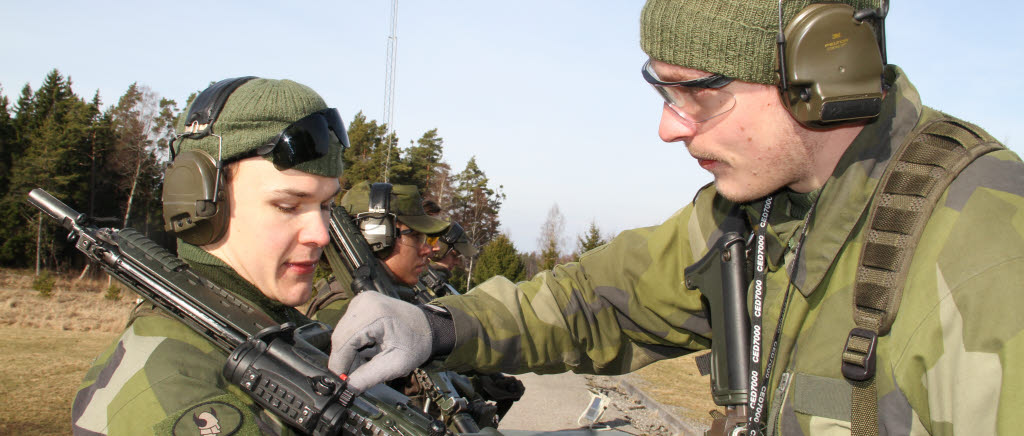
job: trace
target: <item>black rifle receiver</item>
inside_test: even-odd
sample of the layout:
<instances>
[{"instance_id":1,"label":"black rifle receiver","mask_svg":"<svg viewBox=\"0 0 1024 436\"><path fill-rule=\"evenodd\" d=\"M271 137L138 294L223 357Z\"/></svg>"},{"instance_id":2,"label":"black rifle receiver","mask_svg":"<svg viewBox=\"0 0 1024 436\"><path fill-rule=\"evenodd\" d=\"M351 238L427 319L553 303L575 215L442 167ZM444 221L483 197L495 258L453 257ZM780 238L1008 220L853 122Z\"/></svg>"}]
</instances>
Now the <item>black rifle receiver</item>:
<instances>
[{"instance_id":1,"label":"black rifle receiver","mask_svg":"<svg viewBox=\"0 0 1024 436\"><path fill-rule=\"evenodd\" d=\"M408 289L397 285L379 269L376 257L345 208L341 206L334 206L332 210L329 228L331 243L323 249L332 270L336 276L343 273L351 274L351 288L356 293L364 291L375 291L387 296L408 301L412 295Z\"/></svg>"},{"instance_id":2,"label":"black rifle receiver","mask_svg":"<svg viewBox=\"0 0 1024 436\"><path fill-rule=\"evenodd\" d=\"M370 392L355 397L346 387L345 380L326 369L327 356L322 350L329 346L331 330L321 323L279 325L269 316L215 284L191 271L188 265L137 231L130 229L117 230L90 226L86 216L74 210L41 189L34 189L29 195L29 202L70 230L69 240L77 239L76 248L114 277L150 302L178 319L230 354L224 369L224 376L242 388L259 404L276 415L284 422L304 433L318 435L360 434L413 436L417 435L440 436L446 433L442 425L425 414L405 405L397 392L385 393L388 397Z\"/></svg>"},{"instance_id":3,"label":"black rifle receiver","mask_svg":"<svg viewBox=\"0 0 1024 436\"><path fill-rule=\"evenodd\" d=\"M750 393L749 370L750 336L750 319L747 313L746 299L747 291L746 260L744 239L739 232L730 231L722 235L705 256L685 269L685 283L688 289L699 289L706 302L712 328L711 377L712 396L715 403L725 407L726 414L716 418L706 435L722 435L733 434L734 430L745 427L749 410L747 405Z\"/></svg>"},{"instance_id":4,"label":"black rifle receiver","mask_svg":"<svg viewBox=\"0 0 1024 436\"><path fill-rule=\"evenodd\" d=\"M428 303L432 300L441 297L449 295L461 295L448 281L448 278L443 273L428 267L421 277L414 289L416 301L422 304Z\"/></svg>"}]
</instances>

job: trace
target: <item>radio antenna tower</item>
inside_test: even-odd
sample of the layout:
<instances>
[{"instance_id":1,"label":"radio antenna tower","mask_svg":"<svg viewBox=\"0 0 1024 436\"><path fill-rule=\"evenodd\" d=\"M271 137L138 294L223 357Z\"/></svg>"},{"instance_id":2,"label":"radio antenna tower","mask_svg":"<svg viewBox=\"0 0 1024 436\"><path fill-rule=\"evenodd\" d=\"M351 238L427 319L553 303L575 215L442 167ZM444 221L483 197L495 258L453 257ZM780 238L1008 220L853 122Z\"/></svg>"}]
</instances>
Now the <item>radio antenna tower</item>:
<instances>
[{"instance_id":1,"label":"radio antenna tower","mask_svg":"<svg viewBox=\"0 0 1024 436\"><path fill-rule=\"evenodd\" d=\"M384 175L384 182L389 182L389 168L391 151L394 145L392 138L394 104L395 96L394 92L395 88L395 83L397 48L397 29L398 21L397 12L398 0L392 0L390 14L390 31L387 40L385 86L385 92L384 113L383 120L385 124L384 140L387 141L387 150Z\"/></svg>"}]
</instances>

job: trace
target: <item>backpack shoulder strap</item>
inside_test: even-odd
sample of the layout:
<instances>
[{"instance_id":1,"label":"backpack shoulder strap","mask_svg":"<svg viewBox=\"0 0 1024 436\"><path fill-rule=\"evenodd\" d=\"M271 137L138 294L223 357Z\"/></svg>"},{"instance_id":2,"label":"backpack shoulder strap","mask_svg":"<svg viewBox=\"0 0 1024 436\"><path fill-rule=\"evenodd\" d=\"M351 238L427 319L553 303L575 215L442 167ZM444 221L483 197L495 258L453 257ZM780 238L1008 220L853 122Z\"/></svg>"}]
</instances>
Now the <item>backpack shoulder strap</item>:
<instances>
[{"instance_id":1,"label":"backpack shoulder strap","mask_svg":"<svg viewBox=\"0 0 1024 436\"><path fill-rule=\"evenodd\" d=\"M856 326L848 336L842 359L842 373L853 385L852 435L878 434L877 402L874 381L877 338L888 333L897 314L910 264L924 228L942 194L962 170L981 155L1003 148L1001 144L983 130L972 124L940 113L936 119L923 123L909 135L885 170L879 182L867 220L866 233L854 285L853 315Z\"/></svg>"}]
</instances>

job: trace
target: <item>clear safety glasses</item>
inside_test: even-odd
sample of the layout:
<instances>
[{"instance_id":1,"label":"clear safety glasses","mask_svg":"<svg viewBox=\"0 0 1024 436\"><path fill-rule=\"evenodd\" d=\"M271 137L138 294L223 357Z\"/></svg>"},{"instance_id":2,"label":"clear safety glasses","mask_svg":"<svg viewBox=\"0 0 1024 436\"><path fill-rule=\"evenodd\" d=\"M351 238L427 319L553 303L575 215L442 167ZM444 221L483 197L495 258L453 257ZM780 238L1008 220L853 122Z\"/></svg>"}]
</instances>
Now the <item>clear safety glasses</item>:
<instances>
[{"instance_id":1,"label":"clear safety glasses","mask_svg":"<svg viewBox=\"0 0 1024 436\"><path fill-rule=\"evenodd\" d=\"M726 113L736 105L735 97L729 92L721 89L733 81L732 78L716 74L711 76L682 82L670 82L661 80L655 72L651 64L651 60L647 60L642 69L642 74L644 78L662 97L667 105L680 117L693 123L702 123Z\"/></svg>"},{"instance_id":2,"label":"clear safety glasses","mask_svg":"<svg viewBox=\"0 0 1024 436\"><path fill-rule=\"evenodd\" d=\"M280 167L287 168L327 155L332 138L332 134L344 149L348 147L349 143L345 128L337 109L329 108L311 114L291 124L273 139L266 144L256 149L254 154L260 156L271 155L275 164Z\"/></svg>"}]
</instances>

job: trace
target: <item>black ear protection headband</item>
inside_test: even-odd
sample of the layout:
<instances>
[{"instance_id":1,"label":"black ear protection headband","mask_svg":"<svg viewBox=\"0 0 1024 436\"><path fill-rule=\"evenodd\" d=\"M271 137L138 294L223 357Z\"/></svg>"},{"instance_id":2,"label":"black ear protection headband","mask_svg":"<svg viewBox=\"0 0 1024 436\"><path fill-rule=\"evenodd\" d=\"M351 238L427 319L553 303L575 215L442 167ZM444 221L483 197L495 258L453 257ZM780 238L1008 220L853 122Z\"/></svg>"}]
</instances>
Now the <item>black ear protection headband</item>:
<instances>
[{"instance_id":1,"label":"black ear protection headband","mask_svg":"<svg viewBox=\"0 0 1024 436\"><path fill-rule=\"evenodd\" d=\"M220 188L224 181L222 170L222 144L218 141L218 156L215 158L203 150L196 149L177 154L173 142L181 138L197 140L210 136L222 138L215 134L213 127L229 96L239 87L255 77L248 76L222 80L209 87L196 97L186 117L185 132L174 138L169 145L171 162L165 174L162 196L165 230L175 232L179 238L193 245L205 245L217 241L227 231L228 217L228 204Z\"/></svg>"},{"instance_id":2,"label":"black ear protection headband","mask_svg":"<svg viewBox=\"0 0 1024 436\"><path fill-rule=\"evenodd\" d=\"M370 187L368 211L357 214L356 219L361 233L375 253L382 252L394 246L396 235L397 217L390 211L390 203L392 188L391 183L373 183Z\"/></svg>"},{"instance_id":3,"label":"black ear protection headband","mask_svg":"<svg viewBox=\"0 0 1024 436\"><path fill-rule=\"evenodd\" d=\"M884 19L888 9L888 1L882 0L881 8L856 11L849 5L836 3L822 3L807 5L783 30L782 0L779 0L778 58L781 96L783 102L797 121L810 127L828 125L838 122L863 120L876 117L881 109L885 55ZM878 30L873 29L867 21L875 21Z\"/></svg>"}]
</instances>

